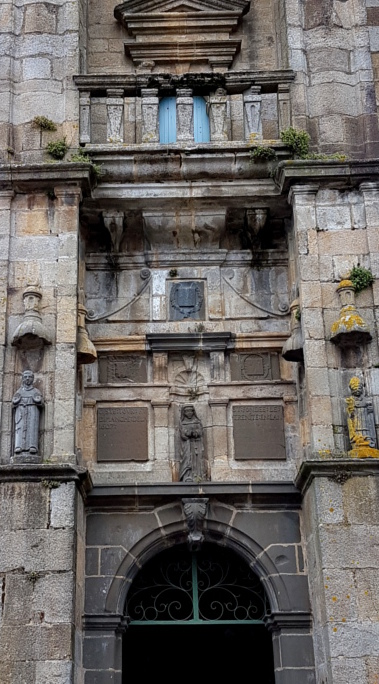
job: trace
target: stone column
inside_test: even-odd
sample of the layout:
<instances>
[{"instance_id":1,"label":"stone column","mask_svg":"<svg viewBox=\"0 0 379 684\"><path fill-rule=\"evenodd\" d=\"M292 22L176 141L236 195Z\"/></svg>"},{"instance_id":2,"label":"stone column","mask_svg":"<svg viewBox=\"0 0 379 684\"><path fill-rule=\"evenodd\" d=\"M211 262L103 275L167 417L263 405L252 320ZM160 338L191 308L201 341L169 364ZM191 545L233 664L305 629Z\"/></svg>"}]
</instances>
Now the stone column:
<instances>
[{"instance_id":1,"label":"stone column","mask_svg":"<svg viewBox=\"0 0 379 684\"><path fill-rule=\"evenodd\" d=\"M288 129L291 125L291 112L290 89L290 85L285 83L281 84L278 84L278 106L279 128L279 132Z\"/></svg>"},{"instance_id":2,"label":"stone column","mask_svg":"<svg viewBox=\"0 0 379 684\"><path fill-rule=\"evenodd\" d=\"M80 93L79 106L80 104L80 143L91 143L91 104L90 91L84 91Z\"/></svg>"},{"instance_id":3,"label":"stone column","mask_svg":"<svg viewBox=\"0 0 379 684\"><path fill-rule=\"evenodd\" d=\"M311 631L311 619L309 614L301 612L297 613L285 613L275 612L266 618L266 623L269 630L273 635L273 647L275 678L275 684L315 684L314 654L313 641Z\"/></svg>"},{"instance_id":4,"label":"stone column","mask_svg":"<svg viewBox=\"0 0 379 684\"><path fill-rule=\"evenodd\" d=\"M81 198L81 191L79 187L63 186L56 186L54 190L56 201L55 225L59 247L58 254L56 294L57 292L55 374L53 432L53 455L46 454L50 459L64 462L75 463L75 432L76 410L75 404L76 388L76 355L77 333L77 291L78 269L78 228L79 206Z\"/></svg>"},{"instance_id":5,"label":"stone column","mask_svg":"<svg viewBox=\"0 0 379 684\"><path fill-rule=\"evenodd\" d=\"M261 103L262 105L261 86L251 86L251 87L244 96L244 114L245 138L249 141L250 136L254 136L256 140L260 140L262 136Z\"/></svg>"},{"instance_id":6,"label":"stone column","mask_svg":"<svg viewBox=\"0 0 379 684\"><path fill-rule=\"evenodd\" d=\"M86 617L86 625L85 636L83 646L83 665L85 673L85 684L96 684L99 682L104 682L104 684L121 684L122 680L122 634L120 630L120 624L121 620L120 616L104 615L95 615Z\"/></svg>"},{"instance_id":7,"label":"stone column","mask_svg":"<svg viewBox=\"0 0 379 684\"><path fill-rule=\"evenodd\" d=\"M167 377L168 361L168 356L167 352L158 353L154 352L153 355L153 383L167 383L168 379Z\"/></svg>"},{"instance_id":8,"label":"stone column","mask_svg":"<svg viewBox=\"0 0 379 684\"><path fill-rule=\"evenodd\" d=\"M293 208L294 230L294 242L293 247L299 292L301 323L304 339L304 359L307 411L304 428L305 456L309 453L321 453L333 451L335 446L332 424L332 413L331 390L327 360L326 339L322 308L318 241L316 227L316 203L317 185L297 185L291 189L290 198Z\"/></svg>"},{"instance_id":9,"label":"stone column","mask_svg":"<svg viewBox=\"0 0 379 684\"><path fill-rule=\"evenodd\" d=\"M9 442L9 433L6 440L4 435L5 425L3 418L3 395L5 372L5 356L6 334L7 311L9 254L10 242L11 220L11 205L14 194L13 190L0 190L0 239L1 243L0 264L0 300L1 304L0 311L0 427L1 431L0 454L0 462L8 462L10 453L5 441Z\"/></svg>"},{"instance_id":10,"label":"stone column","mask_svg":"<svg viewBox=\"0 0 379 684\"><path fill-rule=\"evenodd\" d=\"M158 117L159 111L159 106L158 89L141 89L142 132L142 143L155 143L159 142L159 121Z\"/></svg>"},{"instance_id":11,"label":"stone column","mask_svg":"<svg viewBox=\"0 0 379 684\"><path fill-rule=\"evenodd\" d=\"M124 112L124 106L123 89L108 89L107 92L106 104L107 112L107 142L112 143L122 143L124 138L123 130Z\"/></svg>"},{"instance_id":12,"label":"stone column","mask_svg":"<svg viewBox=\"0 0 379 684\"><path fill-rule=\"evenodd\" d=\"M80 522L82 518L82 503L75 487L85 476L83 469L62 465L42 464L0 466L0 493L2 501L7 501L6 511L2 514L1 574L2 578L2 611L0 649L1 677L4 682L36 684L54 681L69 684L80 681L74 665L81 660L81 616L83 609L80 599L82 580L79 568L82 549Z\"/></svg>"},{"instance_id":13,"label":"stone column","mask_svg":"<svg viewBox=\"0 0 379 684\"><path fill-rule=\"evenodd\" d=\"M227 409L229 400L219 399L209 401L209 405L211 409L212 423L213 459L209 459L210 463L211 477L212 480L223 480L228 479L229 468L228 459L228 440Z\"/></svg>"},{"instance_id":14,"label":"stone column","mask_svg":"<svg viewBox=\"0 0 379 684\"><path fill-rule=\"evenodd\" d=\"M211 132L211 142L220 142L228 140L228 122L227 117L228 101L228 97L225 90L222 88L218 88L214 95L210 96L209 101L210 128Z\"/></svg>"},{"instance_id":15,"label":"stone column","mask_svg":"<svg viewBox=\"0 0 379 684\"><path fill-rule=\"evenodd\" d=\"M168 412L171 402L163 401L152 401L152 405L154 412L154 452L156 464L155 463L154 471L162 481L171 479L172 473L170 470L169 455L169 437ZM173 477L174 481L177 478Z\"/></svg>"},{"instance_id":16,"label":"stone column","mask_svg":"<svg viewBox=\"0 0 379 684\"><path fill-rule=\"evenodd\" d=\"M192 89L178 89L176 92L176 104L177 126L177 142L186 144L194 142L193 104Z\"/></svg>"}]
</instances>

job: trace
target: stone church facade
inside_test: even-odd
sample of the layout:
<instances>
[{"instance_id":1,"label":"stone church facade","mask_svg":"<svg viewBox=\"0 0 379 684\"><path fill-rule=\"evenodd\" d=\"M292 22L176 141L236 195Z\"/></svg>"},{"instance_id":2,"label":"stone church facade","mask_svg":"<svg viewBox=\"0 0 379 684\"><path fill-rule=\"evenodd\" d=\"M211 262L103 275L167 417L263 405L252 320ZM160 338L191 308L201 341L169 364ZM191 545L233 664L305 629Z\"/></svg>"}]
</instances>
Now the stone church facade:
<instances>
[{"instance_id":1,"label":"stone church facade","mask_svg":"<svg viewBox=\"0 0 379 684\"><path fill-rule=\"evenodd\" d=\"M265 609L259 616L246 601L223 622L260 629L271 656L261 684L379 684L379 449L379 135L377 110L379 62L379 1L370 0L129 0L116 6L111 0L3 0L0 9L1 52L0 165L0 457L1 553L0 684L125 684L135 647L148 658L151 629L182 628L183 617L158 618L162 608L131 609L144 572L151 580L149 600L155 602L153 570L187 552L197 574L205 548L209 562L225 569L230 557L256 579ZM316 158L295 158L279 134L291 127L308 131ZM200 630L202 586L192 573L191 635ZM374 278L363 291L355 291L350 278L353 267L366 268ZM245 661L256 663L265 658L253 649L253 638ZM238 570L233 582L240 585L245 570ZM216 631L223 619L207 619Z\"/></svg>"}]
</instances>

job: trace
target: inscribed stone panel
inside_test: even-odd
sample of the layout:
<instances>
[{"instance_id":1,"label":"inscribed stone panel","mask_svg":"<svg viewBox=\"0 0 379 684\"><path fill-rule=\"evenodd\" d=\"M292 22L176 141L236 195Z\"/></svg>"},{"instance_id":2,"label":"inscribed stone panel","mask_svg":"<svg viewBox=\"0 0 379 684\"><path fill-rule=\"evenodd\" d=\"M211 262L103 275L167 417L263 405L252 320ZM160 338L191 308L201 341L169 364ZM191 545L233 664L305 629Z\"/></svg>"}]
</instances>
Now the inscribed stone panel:
<instances>
[{"instance_id":1,"label":"inscribed stone panel","mask_svg":"<svg viewBox=\"0 0 379 684\"><path fill-rule=\"evenodd\" d=\"M148 409L145 407L110 407L108 408L98 408L98 462L111 461L144 461L148 460Z\"/></svg>"},{"instance_id":2,"label":"inscribed stone panel","mask_svg":"<svg viewBox=\"0 0 379 684\"><path fill-rule=\"evenodd\" d=\"M100 383L104 384L125 383L147 383L147 368L146 357L140 355L122 354L118 355L104 355L99 358L99 375Z\"/></svg>"},{"instance_id":3,"label":"inscribed stone panel","mask_svg":"<svg viewBox=\"0 0 379 684\"><path fill-rule=\"evenodd\" d=\"M255 460L260 459L269 460L286 459L285 449L283 411L282 406L268 405L251 406L247 405L233 406L233 429L235 452L235 460Z\"/></svg>"},{"instance_id":4,"label":"inscribed stone panel","mask_svg":"<svg viewBox=\"0 0 379 684\"><path fill-rule=\"evenodd\" d=\"M249 381L272 380L280 379L279 363L278 354L266 352L266 353L234 354L230 355L231 375L231 381Z\"/></svg>"}]
</instances>

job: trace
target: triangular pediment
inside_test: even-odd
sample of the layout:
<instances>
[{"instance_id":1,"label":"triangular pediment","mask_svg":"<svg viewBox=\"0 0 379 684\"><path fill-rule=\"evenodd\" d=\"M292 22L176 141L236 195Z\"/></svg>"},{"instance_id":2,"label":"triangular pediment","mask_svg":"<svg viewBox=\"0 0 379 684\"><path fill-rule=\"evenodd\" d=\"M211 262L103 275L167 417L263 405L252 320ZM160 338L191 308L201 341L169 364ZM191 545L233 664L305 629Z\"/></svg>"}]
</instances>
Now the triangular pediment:
<instances>
[{"instance_id":1,"label":"triangular pediment","mask_svg":"<svg viewBox=\"0 0 379 684\"><path fill-rule=\"evenodd\" d=\"M117 19L122 21L124 15L139 14L162 14L174 12L178 13L207 12L237 12L242 15L248 9L249 3L244 0L184 0L146 0L129 0L117 6L114 12Z\"/></svg>"}]
</instances>

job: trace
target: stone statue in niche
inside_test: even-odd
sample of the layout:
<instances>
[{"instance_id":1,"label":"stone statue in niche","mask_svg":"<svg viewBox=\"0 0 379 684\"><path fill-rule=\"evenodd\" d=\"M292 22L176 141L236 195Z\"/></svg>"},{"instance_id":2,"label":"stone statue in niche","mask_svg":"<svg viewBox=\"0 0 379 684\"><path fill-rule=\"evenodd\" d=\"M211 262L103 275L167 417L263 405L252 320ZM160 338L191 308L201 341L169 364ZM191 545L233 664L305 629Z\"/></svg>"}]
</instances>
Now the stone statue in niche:
<instances>
[{"instance_id":1,"label":"stone statue in niche","mask_svg":"<svg viewBox=\"0 0 379 684\"><path fill-rule=\"evenodd\" d=\"M14 448L15 456L17 461L30 461L35 462L38 456L39 428L40 414L44 404L43 398L39 391L34 387L34 375L32 371L27 370L22 373L22 381L21 386L17 391L12 400L14 411Z\"/></svg>"},{"instance_id":2,"label":"stone statue in niche","mask_svg":"<svg viewBox=\"0 0 379 684\"><path fill-rule=\"evenodd\" d=\"M183 482L194 482L206 479L205 470L203 431L203 426L196 414L195 407L191 404L187 404L182 407L181 411L179 428L180 442L180 458L179 479Z\"/></svg>"},{"instance_id":3,"label":"stone statue in niche","mask_svg":"<svg viewBox=\"0 0 379 684\"><path fill-rule=\"evenodd\" d=\"M347 413L347 418L349 437L352 449L349 453L350 456L361 458L379 458L379 450L375 447L377 446L373 408L372 401L365 396L363 383L361 379L357 377L353 377L349 383L349 388L351 396L346 399Z\"/></svg>"}]
</instances>

